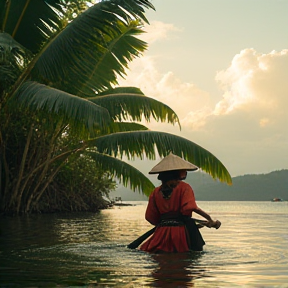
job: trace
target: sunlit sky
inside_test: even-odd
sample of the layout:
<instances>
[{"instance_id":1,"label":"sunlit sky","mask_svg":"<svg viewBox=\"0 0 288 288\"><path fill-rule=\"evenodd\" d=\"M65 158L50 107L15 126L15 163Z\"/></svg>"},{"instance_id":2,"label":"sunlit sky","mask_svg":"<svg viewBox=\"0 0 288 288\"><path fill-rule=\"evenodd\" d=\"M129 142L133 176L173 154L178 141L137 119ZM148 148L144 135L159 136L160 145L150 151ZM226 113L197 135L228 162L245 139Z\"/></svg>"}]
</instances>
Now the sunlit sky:
<instances>
[{"instance_id":1,"label":"sunlit sky","mask_svg":"<svg viewBox=\"0 0 288 288\"><path fill-rule=\"evenodd\" d=\"M144 28L147 32L142 37L148 44L148 49L142 57L132 62L126 80L121 82L121 86L131 85L141 88L144 93L170 106L179 116L182 128L175 126L153 122L148 125L151 130L168 132L187 138L208 150L221 160L232 176L248 174L259 174L288 168L288 0L151 0L157 11L150 10L145 13L151 25ZM134 162L145 174L152 167L150 162Z\"/></svg>"}]
</instances>

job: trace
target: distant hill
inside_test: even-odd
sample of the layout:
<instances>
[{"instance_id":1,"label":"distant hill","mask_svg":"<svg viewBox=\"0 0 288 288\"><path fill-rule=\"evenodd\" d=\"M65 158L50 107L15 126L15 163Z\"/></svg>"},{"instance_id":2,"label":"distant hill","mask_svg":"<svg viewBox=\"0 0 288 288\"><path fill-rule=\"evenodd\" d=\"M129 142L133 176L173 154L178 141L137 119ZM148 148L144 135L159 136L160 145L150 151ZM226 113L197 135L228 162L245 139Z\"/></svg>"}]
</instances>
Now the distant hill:
<instances>
[{"instance_id":1,"label":"distant hill","mask_svg":"<svg viewBox=\"0 0 288 288\"><path fill-rule=\"evenodd\" d=\"M280 198L288 201L288 170L280 170L278 171L274 171L267 174L252 174L234 177L232 178L233 184L230 186L224 183L214 180L208 174L201 172L193 172L188 173L188 177L185 181L192 186L197 200L200 201L269 201L274 198ZM136 201L147 200L147 197L137 192L134 192L124 187L120 187L115 191L110 194L111 198L120 197L125 201ZM159 185L159 180L156 184L154 185Z\"/></svg>"},{"instance_id":2,"label":"distant hill","mask_svg":"<svg viewBox=\"0 0 288 288\"><path fill-rule=\"evenodd\" d=\"M214 180L206 174L200 173L190 173L186 180L193 188L197 200L224 201L269 201L274 198L281 198L288 201L288 170L279 170L281 171L276 171L266 174L255 174L233 177L232 179L233 183L231 186Z\"/></svg>"}]
</instances>

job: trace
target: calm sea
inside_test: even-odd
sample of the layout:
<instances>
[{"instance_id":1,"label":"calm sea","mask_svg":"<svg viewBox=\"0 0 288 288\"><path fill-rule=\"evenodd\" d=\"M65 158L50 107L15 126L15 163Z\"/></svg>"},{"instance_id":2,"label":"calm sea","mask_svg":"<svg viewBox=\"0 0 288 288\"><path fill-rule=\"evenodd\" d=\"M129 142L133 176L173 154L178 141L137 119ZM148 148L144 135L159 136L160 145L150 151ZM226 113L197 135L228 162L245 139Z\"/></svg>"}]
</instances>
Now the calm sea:
<instances>
[{"instance_id":1,"label":"calm sea","mask_svg":"<svg viewBox=\"0 0 288 288\"><path fill-rule=\"evenodd\" d=\"M40 215L10 218L2 217L0 221L1 232L0 239L0 287L140 287L260 287L288 287L288 202L198 202L198 205L223 223L219 230L203 227L201 232L206 242L203 252L156 255L126 248L125 246L152 227L143 219L147 202L142 202L131 202L134 206L121 206L96 213Z\"/></svg>"}]
</instances>

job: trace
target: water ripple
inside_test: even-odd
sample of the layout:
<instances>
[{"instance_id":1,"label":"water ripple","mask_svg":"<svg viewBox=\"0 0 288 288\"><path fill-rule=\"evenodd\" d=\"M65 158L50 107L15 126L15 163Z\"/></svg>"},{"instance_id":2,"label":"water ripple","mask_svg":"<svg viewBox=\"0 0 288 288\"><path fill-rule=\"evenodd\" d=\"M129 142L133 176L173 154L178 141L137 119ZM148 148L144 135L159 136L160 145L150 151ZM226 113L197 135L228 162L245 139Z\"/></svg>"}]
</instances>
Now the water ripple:
<instances>
[{"instance_id":1,"label":"water ripple","mask_svg":"<svg viewBox=\"0 0 288 288\"><path fill-rule=\"evenodd\" d=\"M144 219L145 204L105 210L100 213L87 213L31 216L27 217L4 218L0 220L2 234L0 238L0 288L17 287L149 287L263 287L288 287L288 232L288 223L287 206L279 206L263 203L245 203L235 202L228 207L226 203L210 203L200 203L203 207L207 206L215 218L219 218L223 224L219 230L203 228L201 232L206 242L203 252L171 254L150 254L137 250L128 249L126 245L152 227Z\"/></svg>"}]
</instances>

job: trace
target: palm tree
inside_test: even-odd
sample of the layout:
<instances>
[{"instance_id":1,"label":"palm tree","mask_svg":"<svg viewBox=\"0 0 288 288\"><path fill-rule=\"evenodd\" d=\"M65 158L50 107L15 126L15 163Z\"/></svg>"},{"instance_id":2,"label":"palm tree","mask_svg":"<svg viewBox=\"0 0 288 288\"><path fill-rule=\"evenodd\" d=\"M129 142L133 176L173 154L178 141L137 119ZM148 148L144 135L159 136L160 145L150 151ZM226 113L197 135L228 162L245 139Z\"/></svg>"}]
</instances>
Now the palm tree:
<instances>
[{"instance_id":1,"label":"palm tree","mask_svg":"<svg viewBox=\"0 0 288 288\"><path fill-rule=\"evenodd\" d=\"M191 161L215 178L231 183L230 174L221 162L208 151L188 140L168 133L148 131L146 127L136 122L153 118L157 120L180 125L178 117L170 107L145 95L136 87L117 87L117 77L124 77L128 63L145 51L147 44L136 37L143 32L142 23L148 22L145 16L145 9L155 9L148 0L113 0L99 1L93 4L83 0L9 0L0 2L0 128L0 149L1 153L0 166L0 191L1 211L17 213L32 211L59 171L66 165L79 157L87 157L94 160L99 168L110 171L123 183L148 195L154 186L138 169L121 160L124 155L129 158L146 156L152 160L158 152L161 157L167 155L170 151Z\"/></svg>"}]
</instances>

